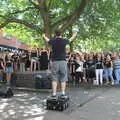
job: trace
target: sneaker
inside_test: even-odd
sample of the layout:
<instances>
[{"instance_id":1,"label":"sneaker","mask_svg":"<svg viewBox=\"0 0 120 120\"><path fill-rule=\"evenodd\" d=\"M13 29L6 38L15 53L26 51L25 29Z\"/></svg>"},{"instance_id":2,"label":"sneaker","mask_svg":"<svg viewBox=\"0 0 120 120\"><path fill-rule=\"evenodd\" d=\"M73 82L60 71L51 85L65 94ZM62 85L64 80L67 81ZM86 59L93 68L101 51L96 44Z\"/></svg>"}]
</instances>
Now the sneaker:
<instances>
[{"instance_id":1,"label":"sneaker","mask_svg":"<svg viewBox=\"0 0 120 120\"><path fill-rule=\"evenodd\" d=\"M67 95L62 95L64 94L60 95L60 98L64 99L68 97Z\"/></svg>"},{"instance_id":2,"label":"sneaker","mask_svg":"<svg viewBox=\"0 0 120 120\"><path fill-rule=\"evenodd\" d=\"M112 81L111 85L114 85L114 82Z\"/></svg>"},{"instance_id":3,"label":"sneaker","mask_svg":"<svg viewBox=\"0 0 120 120\"><path fill-rule=\"evenodd\" d=\"M58 97L55 95L51 95L50 98L55 99Z\"/></svg>"},{"instance_id":4,"label":"sneaker","mask_svg":"<svg viewBox=\"0 0 120 120\"><path fill-rule=\"evenodd\" d=\"M109 85L109 84L108 80L105 84L105 85Z\"/></svg>"}]
</instances>

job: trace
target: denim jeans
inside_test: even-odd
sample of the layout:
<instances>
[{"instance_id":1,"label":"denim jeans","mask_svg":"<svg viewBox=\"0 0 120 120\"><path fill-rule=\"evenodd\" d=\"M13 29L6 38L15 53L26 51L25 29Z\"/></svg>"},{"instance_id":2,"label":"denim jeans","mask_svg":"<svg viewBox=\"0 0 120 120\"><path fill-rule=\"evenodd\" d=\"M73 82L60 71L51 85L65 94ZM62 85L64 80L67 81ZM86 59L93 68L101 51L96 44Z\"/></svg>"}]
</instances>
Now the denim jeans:
<instances>
[{"instance_id":1,"label":"denim jeans","mask_svg":"<svg viewBox=\"0 0 120 120\"><path fill-rule=\"evenodd\" d=\"M106 68L104 69L104 73L105 77L104 75L105 79L106 80L108 81L110 77L111 82L112 81L114 81L113 76L113 68Z\"/></svg>"},{"instance_id":2,"label":"denim jeans","mask_svg":"<svg viewBox=\"0 0 120 120\"><path fill-rule=\"evenodd\" d=\"M120 80L120 69L115 69L114 72L116 80L115 79L115 84L119 84Z\"/></svg>"}]
</instances>

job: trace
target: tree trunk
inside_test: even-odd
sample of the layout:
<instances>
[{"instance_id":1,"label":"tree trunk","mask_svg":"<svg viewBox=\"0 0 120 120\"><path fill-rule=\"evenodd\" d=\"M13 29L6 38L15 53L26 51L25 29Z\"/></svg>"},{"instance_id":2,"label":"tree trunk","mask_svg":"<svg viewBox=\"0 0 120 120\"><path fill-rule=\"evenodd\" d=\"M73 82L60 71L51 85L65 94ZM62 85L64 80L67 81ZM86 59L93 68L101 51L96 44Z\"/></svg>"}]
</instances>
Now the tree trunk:
<instances>
[{"instance_id":1,"label":"tree trunk","mask_svg":"<svg viewBox=\"0 0 120 120\"><path fill-rule=\"evenodd\" d=\"M73 33L72 30L72 25L69 29L69 33L68 37L70 38L71 37ZM73 52L73 40L70 44L70 52Z\"/></svg>"},{"instance_id":2,"label":"tree trunk","mask_svg":"<svg viewBox=\"0 0 120 120\"><path fill-rule=\"evenodd\" d=\"M45 25L44 32L45 30L45 34L50 40L52 35L51 28L51 27L47 25ZM48 44L44 39L45 47L48 48Z\"/></svg>"}]
</instances>

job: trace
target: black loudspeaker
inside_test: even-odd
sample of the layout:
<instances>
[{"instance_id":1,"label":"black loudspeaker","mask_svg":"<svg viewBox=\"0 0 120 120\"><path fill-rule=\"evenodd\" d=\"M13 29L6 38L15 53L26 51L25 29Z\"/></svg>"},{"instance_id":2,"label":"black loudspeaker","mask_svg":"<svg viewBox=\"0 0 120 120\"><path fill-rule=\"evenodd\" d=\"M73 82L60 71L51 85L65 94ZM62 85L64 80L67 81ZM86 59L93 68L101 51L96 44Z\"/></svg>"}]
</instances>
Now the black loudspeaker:
<instances>
[{"instance_id":1,"label":"black loudspeaker","mask_svg":"<svg viewBox=\"0 0 120 120\"><path fill-rule=\"evenodd\" d=\"M36 78L36 89L51 89L52 87L51 82L51 78L50 74L45 73L41 73L37 75L36 76L35 80Z\"/></svg>"},{"instance_id":2,"label":"black loudspeaker","mask_svg":"<svg viewBox=\"0 0 120 120\"><path fill-rule=\"evenodd\" d=\"M48 54L46 51L42 51L41 53L40 60L40 70L47 70L48 68L49 63Z\"/></svg>"},{"instance_id":3,"label":"black loudspeaker","mask_svg":"<svg viewBox=\"0 0 120 120\"><path fill-rule=\"evenodd\" d=\"M13 96L14 95L12 89L9 87L10 88L6 87L1 87L0 90L0 97L7 98L9 98Z\"/></svg>"},{"instance_id":4,"label":"black loudspeaker","mask_svg":"<svg viewBox=\"0 0 120 120\"><path fill-rule=\"evenodd\" d=\"M54 97L49 97L46 102L47 108L49 110L54 110L63 111L69 107L69 97L67 96L63 97L59 96L60 97L52 98Z\"/></svg>"}]
</instances>

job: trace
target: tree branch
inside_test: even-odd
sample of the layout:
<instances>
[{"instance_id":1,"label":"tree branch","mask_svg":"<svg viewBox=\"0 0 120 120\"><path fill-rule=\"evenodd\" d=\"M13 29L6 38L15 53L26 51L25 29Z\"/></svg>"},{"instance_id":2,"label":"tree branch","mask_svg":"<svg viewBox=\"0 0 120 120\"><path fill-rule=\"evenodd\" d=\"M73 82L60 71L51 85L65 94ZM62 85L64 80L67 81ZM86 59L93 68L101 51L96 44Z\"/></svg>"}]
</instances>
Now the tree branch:
<instances>
[{"instance_id":1,"label":"tree branch","mask_svg":"<svg viewBox=\"0 0 120 120\"><path fill-rule=\"evenodd\" d=\"M7 19L7 17L2 15L0 15L1 18Z\"/></svg>"},{"instance_id":2,"label":"tree branch","mask_svg":"<svg viewBox=\"0 0 120 120\"><path fill-rule=\"evenodd\" d=\"M32 4L35 8L39 9L39 5L38 5L34 2L31 0L29 0L30 4L31 2Z\"/></svg>"},{"instance_id":3,"label":"tree branch","mask_svg":"<svg viewBox=\"0 0 120 120\"><path fill-rule=\"evenodd\" d=\"M22 24L29 28L33 29L40 33L41 31L42 33L42 29L41 29L36 25L32 24L34 23L27 22L27 21L14 18L10 18L12 19L6 19L4 23L0 24L0 29L6 26L7 24L12 23L17 23ZM1 16L0 15L0 17L1 17Z\"/></svg>"},{"instance_id":4,"label":"tree branch","mask_svg":"<svg viewBox=\"0 0 120 120\"><path fill-rule=\"evenodd\" d=\"M6 21L7 17L6 16L0 15L1 18L5 19L5 22L0 24L0 29L6 26L9 22L7 19Z\"/></svg>"},{"instance_id":5,"label":"tree branch","mask_svg":"<svg viewBox=\"0 0 120 120\"><path fill-rule=\"evenodd\" d=\"M44 24L44 32L46 32L47 36L50 37L51 36L50 32L51 34L51 22L49 12L47 5L46 1L47 3L47 0L37 0L39 5L40 10L40 14L43 20Z\"/></svg>"},{"instance_id":6,"label":"tree branch","mask_svg":"<svg viewBox=\"0 0 120 120\"><path fill-rule=\"evenodd\" d=\"M4 23L0 24L0 29L3 28L8 24L9 24L9 21L5 21Z\"/></svg>"},{"instance_id":7,"label":"tree branch","mask_svg":"<svg viewBox=\"0 0 120 120\"><path fill-rule=\"evenodd\" d=\"M24 20L16 19L12 19L10 20L12 24L13 22L25 25L25 26L40 32L41 31L42 31L38 26L33 24L33 23L28 22Z\"/></svg>"},{"instance_id":8,"label":"tree branch","mask_svg":"<svg viewBox=\"0 0 120 120\"><path fill-rule=\"evenodd\" d=\"M92 0L82 0L79 6L79 8L74 11L73 12L69 21L66 21L66 22L61 29L62 32L66 30L64 29L70 28L68 27L73 26L71 25L75 23L75 22L83 12L85 7L86 7L86 5Z\"/></svg>"},{"instance_id":9,"label":"tree branch","mask_svg":"<svg viewBox=\"0 0 120 120\"><path fill-rule=\"evenodd\" d=\"M60 25L63 24L67 23L65 22L69 20L70 20L71 16L72 15L67 15L69 16L66 16L59 20L55 23L50 26L55 29L56 28Z\"/></svg>"},{"instance_id":10,"label":"tree branch","mask_svg":"<svg viewBox=\"0 0 120 120\"><path fill-rule=\"evenodd\" d=\"M39 6L41 6L44 4L45 0L37 0L39 4ZM44 7L45 6L43 6L43 7Z\"/></svg>"},{"instance_id":11,"label":"tree branch","mask_svg":"<svg viewBox=\"0 0 120 120\"><path fill-rule=\"evenodd\" d=\"M82 0L78 8L74 10L71 14L72 15L69 15L65 17L60 20L59 20L51 26L55 28L54 29L58 27L58 26L62 24L63 25L61 29L62 32L66 29L70 27L70 25L71 27L74 22L75 24L75 22L83 12L85 7L86 7L86 5L92 0Z\"/></svg>"},{"instance_id":12,"label":"tree branch","mask_svg":"<svg viewBox=\"0 0 120 120\"><path fill-rule=\"evenodd\" d=\"M48 7L49 8L50 8L52 4L52 0L49 0Z\"/></svg>"}]
</instances>

